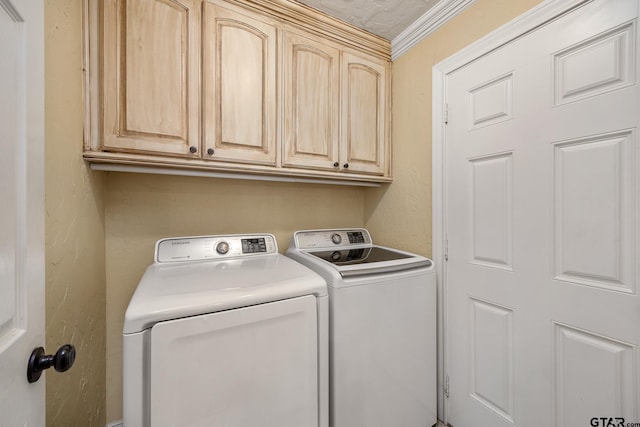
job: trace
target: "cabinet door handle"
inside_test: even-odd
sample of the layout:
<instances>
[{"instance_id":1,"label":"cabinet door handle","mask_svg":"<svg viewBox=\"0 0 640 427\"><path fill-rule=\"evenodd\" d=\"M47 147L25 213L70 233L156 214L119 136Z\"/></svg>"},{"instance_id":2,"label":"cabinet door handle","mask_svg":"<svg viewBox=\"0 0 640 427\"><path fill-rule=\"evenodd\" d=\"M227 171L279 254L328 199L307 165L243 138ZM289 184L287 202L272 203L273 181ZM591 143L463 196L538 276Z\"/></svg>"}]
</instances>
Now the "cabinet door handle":
<instances>
[{"instance_id":1,"label":"cabinet door handle","mask_svg":"<svg viewBox=\"0 0 640 427\"><path fill-rule=\"evenodd\" d=\"M339 163L338 162L334 162L333 165L333 166L337 168L338 166L339 168Z\"/></svg>"},{"instance_id":2,"label":"cabinet door handle","mask_svg":"<svg viewBox=\"0 0 640 427\"><path fill-rule=\"evenodd\" d=\"M197 152L197 148L195 146L191 146L189 149L189 150L191 153L195 153Z\"/></svg>"},{"instance_id":3,"label":"cabinet door handle","mask_svg":"<svg viewBox=\"0 0 640 427\"><path fill-rule=\"evenodd\" d=\"M214 153L214 149L212 148L208 148L207 153L209 155L213 155Z\"/></svg>"},{"instance_id":4,"label":"cabinet door handle","mask_svg":"<svg viewBox=\"0 0 640 427\"><path fill-rule=\"evenodd\" d=\"M349 166L348 162L347 164L346 162L343 166L344 169L347 169Z\"/></svg>"}]
</instances>

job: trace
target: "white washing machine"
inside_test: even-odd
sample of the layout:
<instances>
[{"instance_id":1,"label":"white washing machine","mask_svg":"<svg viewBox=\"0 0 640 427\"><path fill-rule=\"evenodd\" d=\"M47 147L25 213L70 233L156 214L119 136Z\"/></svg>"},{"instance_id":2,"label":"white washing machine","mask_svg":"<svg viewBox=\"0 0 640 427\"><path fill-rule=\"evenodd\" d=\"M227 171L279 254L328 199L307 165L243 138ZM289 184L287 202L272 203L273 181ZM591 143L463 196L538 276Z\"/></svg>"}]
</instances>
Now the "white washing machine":
<instances>
[{"instance_id":1,"label":"white washing machine","mask_svg":"<svg viewBox=\"0 0 640 427\"><path fill-rule=\"evenodd\" d=\"M298 263L279 254L274 236L269 234L206 236L162 239L156 244L154 264L147 268L130 302L125 315L123 381L124 427L326 427L328 423L328 300L325 279Z\"/></svg>"},{"instance_id":2,"label":"white washing machine","mask_svg":"<svg viewBox=\"0 0 640 427\"><path fill-rule=\"evenodd\" d=\"M317 272L327 280L329 293L330 415L330 427L420 427L431 426L437 423L436 289L435 270L431 260L418 255L374 245L367 230L363 229L300 230L293 235L287 255Z\"/></svg>"}]
</instances>

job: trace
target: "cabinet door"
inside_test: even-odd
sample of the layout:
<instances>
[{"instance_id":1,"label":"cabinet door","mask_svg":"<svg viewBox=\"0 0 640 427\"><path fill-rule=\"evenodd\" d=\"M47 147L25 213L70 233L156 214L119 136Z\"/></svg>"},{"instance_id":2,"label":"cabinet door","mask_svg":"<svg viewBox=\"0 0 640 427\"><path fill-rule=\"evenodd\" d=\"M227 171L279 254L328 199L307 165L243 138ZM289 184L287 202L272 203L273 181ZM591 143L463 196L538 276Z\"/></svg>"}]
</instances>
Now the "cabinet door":
<instances>
[{"instance_id":1,"label":"cabinet door","mask_svg":"<svg viewBox=\"0 0 640 427\"><path fill-rule=\"evenodd\" d=\"M302 167L318 169L337 170L339 165L338 141L339 137L338 127L340 102L339 95L339 51L318 40L289 32L284 32L283 43L284 67L283 66L284 105L283 150L284 166Z\"/></svg>"},{"instance_id":2,"label":"cabinet door","mask_svg":"<svg viewBox=\"0 0 640 427\"><path fill-rule=\"evenodd\" d=\"M344 172L368 173L384 175L388 170L387 137L388 98L387 91L389 87L387 69L388 63L370 58L368 59L344 52L342 63L342 117L343 121L341 125L341 167Z\"/></svg>"},{"instance_id":3,"label":"cabinet door","mask_svg":"<svg viewBox=\"0 0 640 427\"><path fill-rule=\"evenodd\" d=\"M103 40L104 77L103 90L103 150L138 151L162 154L198 156L200 136L199 128L200 24L200 2L196 0L104 0Z\"/></svg>"},{"instance_id":4,"label":"cabinet door","mask_svg":"<svg viewBox=\"0 0 640 427\"><path fill-rule=\"evenodd\" d=\"M203 42L204 138L206 148L205 159L275 165L276 161L276 27L266 17L244 10L223 7L205 1Z\"/></svg>"}]
</instances>

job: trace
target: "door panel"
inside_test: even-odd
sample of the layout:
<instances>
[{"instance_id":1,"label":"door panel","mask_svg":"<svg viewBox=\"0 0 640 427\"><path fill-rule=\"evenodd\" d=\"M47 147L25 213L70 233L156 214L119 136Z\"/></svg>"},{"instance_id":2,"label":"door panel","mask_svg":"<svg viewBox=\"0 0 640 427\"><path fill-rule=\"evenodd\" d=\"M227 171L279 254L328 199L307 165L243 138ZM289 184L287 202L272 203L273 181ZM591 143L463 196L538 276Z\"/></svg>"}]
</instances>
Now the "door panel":
<instances>
[{"instance_id":1,"label":"door panel","mask_svg":"<svg viewBox=\"0 0 640 427\"><path fill-rule=\"evenodd\" d=\"M492 81L486 82L475 88L469 90L470 112L470 129L489 125L513 118L513 72L505 76L502 76Z\"/></svg>"},{"instance_id":2,"label":"door panel","mask_svg":"<svg viewBox=\"0 0 640 427\"><path fill-rule=\"evenodd\" d=\"M638 395L635 378L635 353L634 345L614 340L554 322L555 345L554 362L555 381L554 390L556 406L556 425L564 427L584 425L591 417L587 414L610 414L630 420L636 420ZM599 390L595 394L592 390Z\"/></svg>"},{"instance_id":3,"label":"door panel","mask_svg":"<svg viewBox=\"0 0 640 427\"><path fill-rule=\"evenodd\" d=\"M0 46L1 67L0 72L3 77L0 81L2 97L0 116L3 120L0 129L3 144L0 148L0 168L2 175L0 182L0 192L4 201L0 206L0 267L0 279L3 285L0 289L0 335L6 338L8 334L12 334L19 322L18 310L24 297L19 291L16 273L16 237L18 227L17 220L23 213L24 207L18 204L18 180L24 171L20 169L25 141L21 139L21 133L25 130L18 127L20 115L19 104L24 102L19 91L21 65L20 60L21 51L20 46L24 41L20 29L22 22L16 22L16 17L10 16L4 9L0 9L0 27L2 44Z\"/></svg>"},{"instance_id":4,"label":"door panel","mask_svg":"<svg viewBox=\"0 0 640 427\"><path fill-rule=\"evenodd\" d=\"M204 135L205 148L209 154L204 154L203 159L257 163L275 165L277 156L275 148L276 132L276 26L263 16L254 14L249 11L222 7L205 1L204 9L203 52Z\"/></svg>"},{"instance_id":5,"label":"door panel","mask_svg":"<svg viewBox=\"0 0 640 427\"><path fill-rule=\"evenodd\" d=\"M593 417L624 417L627 422L640 422L639 378L640 304L637 296L640 182L637 168L640 161L636 130L640 117L640 92L637 85L637 0L595 0L447 75L449 118L446 141L446 213L449 259L446 267L448 368L450 391L448 421L456 427L530 426L585 427Z\"/></svg>"},{"instance_id":6,"label":"door panel","mask_svg":"<svg viewBox=\"0 0 640 427\"><path fill-rule=\"evenodd\" d=\"M635 25L628 23L611 30L554 54L554 85L555 105L559 105L588 97L597 95L627 86L634 83L635 45Z\"/></svg>"},{"instance_id":7,"label":"door panel","mask_svg":"<svg viewBox=\"0 0 640 427\"><path fill-rule=\"evenodd\" d=\"M44 378L32 385L27 382L26 369L29 356L34 348L42 345L44 338L44 107L44 6L41 1L25 0L0 0L0 103L0 192L2 199L0 210L0 416L3 426L30 426L39 427L44 425L45 397Z\"/></svg>"},{"instance_id":8,"label":"door panel","mask_svg":"<svg viewBox=\"0 0 640 427\"><path fill-rule=\"evenodd\" d=\"M198 157L200 149L199 110L200 99L199 88L200 66L200 4L194 0L139 0L135 1L107 0L104 4L104 28L103 149L121 151L141 151Z\"/></svg>"},{"instance_id":9,"label":"door panel","mask_svg":"<svg viewBox=\"0 0 640 427\"><path fill-rule=\"evenodd\" d=\"M512 215L513 209L512 186L512 153L471 159L469 163L471 170L471 199L469 203L472 207L470 227L472 231L471 246L471 262L479 265L510 270L512 262Z\"/></svg>"},{"instance_id":10,"label":"door panel","mask_svg":"<svg viewBox=\"0 0 640 427\"><path fill-rule=\"evenodd\" d=\"M514 386L513 369L514 365L513 342L513 310L490 303L470 298L470 320L471 342L470 348L471 370L470 387L471 397L509 422L513 421L514 403Z\"/></svg>"},{"instance_id":11,"label":"door panel","mask_svg":"<svg viewBox=\"0 0 640 427\"><path fill-rule=\"evenodd\" d=\"M283 129L284 147L283 166L294 166L330 170L336 170L334 163L338 161L339 117L340 102L339 95L339 51L327 45L326 41L320 41L299 35L286 30L283 34L284 76L284 125Z\"/></svg>"},{"instance_id":12,"label":"door panel","mask_svg":"<svg viewBox=\"0 0 640 427\"><path fill-rule=\"evenodd\" d=\"M635 140L632 131L620 132L553 144L554 178L554 195L552 203L554 214L554 267L555 279L564 281L633 293L635 289L634 276L634 218L630 204L633 200L634 150Z\"/></svg>"},{"instance_id":13,"label":"door panel","mask_svg":"<svg viewBox=\"0 0 640 427\"><path fill-rule=\"evenodd\" d=\"M347 53L343 53L342 60L342 97L341 150L342 168L348 171L377 174L384 174L384 169L386 162L386 108L388 100L387 87L387 69L384 62L376 62Z\"/></svg>"}]
</instances>

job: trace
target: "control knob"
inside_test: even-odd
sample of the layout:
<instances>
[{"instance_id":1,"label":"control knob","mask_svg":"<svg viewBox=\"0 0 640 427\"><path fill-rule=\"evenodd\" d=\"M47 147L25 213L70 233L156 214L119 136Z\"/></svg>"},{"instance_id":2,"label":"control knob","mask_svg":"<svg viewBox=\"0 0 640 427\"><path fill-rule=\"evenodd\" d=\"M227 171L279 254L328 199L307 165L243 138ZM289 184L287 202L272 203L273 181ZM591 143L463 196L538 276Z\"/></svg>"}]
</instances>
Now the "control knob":
<instances>
[{"instance_id":1,"label":"control knob","mask_svg":"<svg viewBox=\"0 0 640 427\"><path fill-rule=\"evenodd\" d=\"M331 241L335 244L339 244L342 242L342 238L339 233L335 233L331 235Z\"/></svg>"},{"instance_id":2,"label":"control knob","mask_svg":"<svg viewBox=\"0 0 640 427\"><path fill-rule=\"evenodd\" d=\"M216 252L221 255L223 255L227 254L230 248L229 244L227 242L223 241L221 242L219 242L216 246Z\"/></svg>"}]
</instances>

